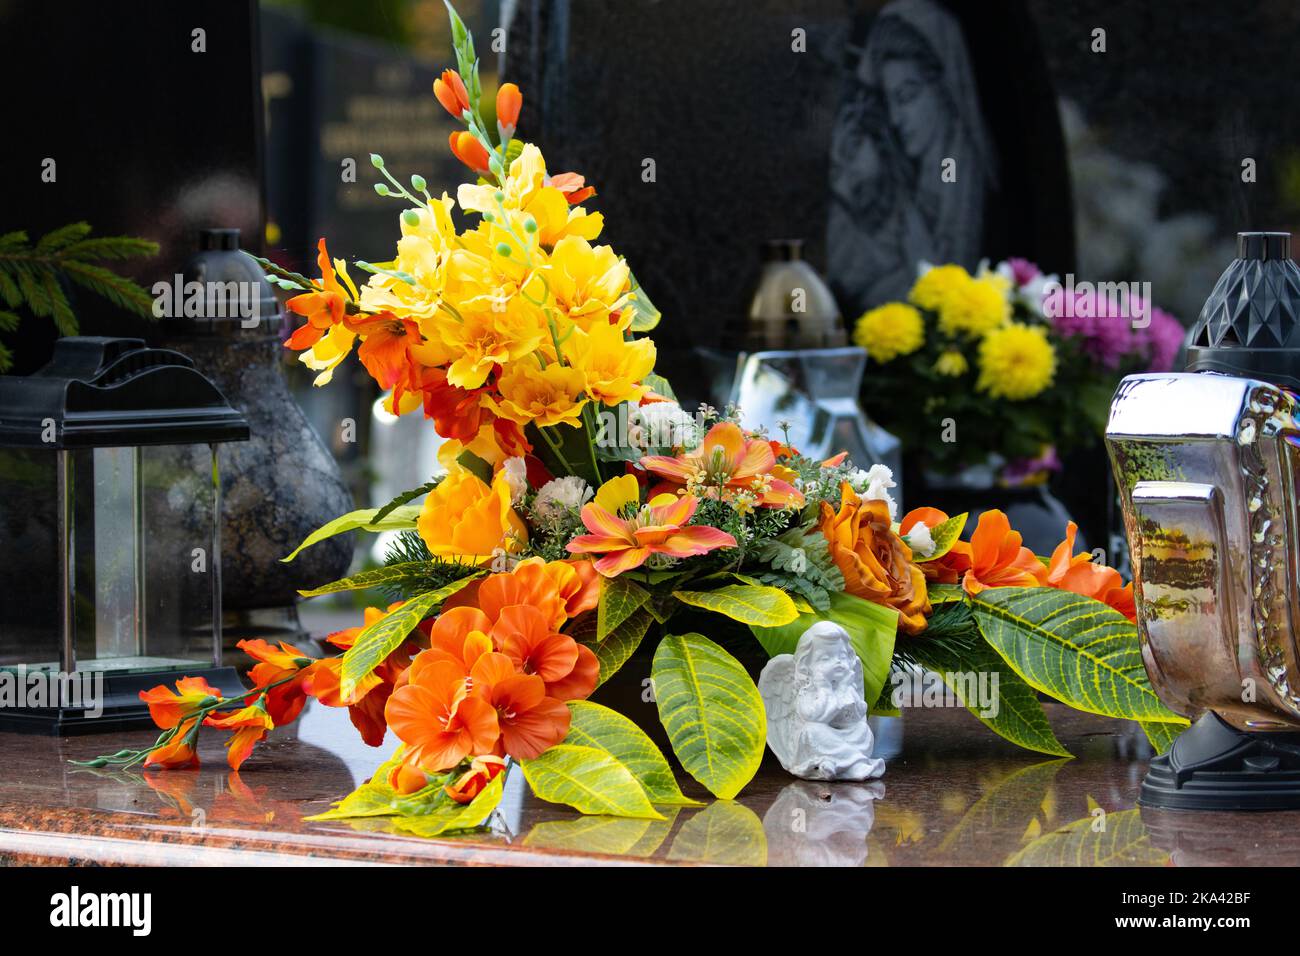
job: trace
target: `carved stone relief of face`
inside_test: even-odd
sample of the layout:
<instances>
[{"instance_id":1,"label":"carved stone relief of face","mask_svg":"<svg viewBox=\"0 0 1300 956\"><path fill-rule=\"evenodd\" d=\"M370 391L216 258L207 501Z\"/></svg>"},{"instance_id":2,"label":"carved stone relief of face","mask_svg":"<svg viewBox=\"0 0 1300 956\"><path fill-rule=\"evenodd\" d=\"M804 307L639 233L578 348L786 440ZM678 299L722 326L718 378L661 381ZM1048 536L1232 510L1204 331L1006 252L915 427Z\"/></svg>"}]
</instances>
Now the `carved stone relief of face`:
<instances>
[{"instance_id":1,"label":"carved stone relief of face","mask_svg":"<svg viewBox=\"0 0 1300 956\"><path fill-rule=\"evenodd\" d=\"M916 159L922 157L940 133L946 113L942 93L937 82L915 61L904 59L889 59L882 65L881 79L892 125L897 131L903 150L909 158Z\"/></svg>"}]
</instances>

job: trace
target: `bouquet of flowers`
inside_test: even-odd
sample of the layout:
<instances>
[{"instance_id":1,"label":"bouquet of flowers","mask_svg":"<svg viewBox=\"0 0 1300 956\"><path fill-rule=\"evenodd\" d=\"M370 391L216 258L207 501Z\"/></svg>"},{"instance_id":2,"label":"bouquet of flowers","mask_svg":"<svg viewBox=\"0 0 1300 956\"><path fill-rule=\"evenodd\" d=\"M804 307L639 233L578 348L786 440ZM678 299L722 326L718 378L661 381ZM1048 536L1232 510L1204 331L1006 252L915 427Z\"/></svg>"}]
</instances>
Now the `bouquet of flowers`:
<instances>
[{"instance_id":1,"label":"bouquet of flowers","mask_svg":"<svg viewBox=\"0 0 1300 956\"><path fill-rule=\"evenodd\" d=\"M863 383L862 403L880 424L900 437L906 449L926 449L925 467L939 473L952 473L973 465L987 464L991 453L998 457L1004 483L1017 484L1060 467L1057 454L1096 444L1105 428L1111 398L1121 377L1136 371L1171 369L1184 332L1180 323L1124 284L1066 286L1025 259L1009 259L992 268L983 263L974 275L959 265L922 265L906 302L891 302L868 311L855 322L854 341L867 350L873 364Z\"/></svg>"},{"instance_id":2,"label":"bouquet of flowers","mask_svg":"<svg viewBox=\"0 0 1300 956\"><path fill-rule=\"evenodd\" d=\"M707 631L738 630L770 654L788 653L811 624L830 620L845 628L864 667L864 699L881 714L897 703L898 677L930 668L961 693L969 673L996 673L1001 705L964 701L993 731L1031 750L1064 755L1038 701L1037 690L1089 711L1141 720L1159 745L1183 719L1161 707L1145 678L1133 618L1132 586L1073 548L1073 527L1049 560L1034 556L999 511L987 512L965 542L965 518L923 508L898 516L888 469L805 457L786 440L745 429L737 409L682 411L665 379L653 373L655 311L620 256L597 240L602 217L582 206L594 193L576 174L549 175L539 149L513 139L520 93L507 83L496 98L496 138L483 123L473 39L451 10L458 66L435 83L436 96L467 128L450 145L477 177L451 197L432 198L418 176L408 189L391 176L379 191L404 200L396 257L386 263L355 263L370 276L362 287L321 247L319 280L265 266L277 282L298 292L288 306L306 320L287 343L325 380L353 347L397 413L421 408L442 437L444 475L382 506L346 514L313 533L297 550L351 529L398 532L385 565L306 592L306 596L368 589L387 595L359 625L327 637L340 654L318 658L286 643L240 642L254 661L250 689L231 697L190 677L142 694L162 732L153 746L97 758L95 766L191 766L202 727L228 731L228 764L238 770L269 731L295 719L308 699L346 709L365 742L378 747L390 731L401 743L368 781L318 818L391 817L398 828L427 836L482 824L500 799L507 769L517 766L536 796L589 813L658 818L656 806L688 804L666 757L632 719L587 699L647 642L655 706L679 765L713 796L733 798L757 772L767 738L763 702L745 667L716 640L679 623L702 620ZM477 216L472 228L456 228L453 207Z\"/></svg>"}]
</instances>

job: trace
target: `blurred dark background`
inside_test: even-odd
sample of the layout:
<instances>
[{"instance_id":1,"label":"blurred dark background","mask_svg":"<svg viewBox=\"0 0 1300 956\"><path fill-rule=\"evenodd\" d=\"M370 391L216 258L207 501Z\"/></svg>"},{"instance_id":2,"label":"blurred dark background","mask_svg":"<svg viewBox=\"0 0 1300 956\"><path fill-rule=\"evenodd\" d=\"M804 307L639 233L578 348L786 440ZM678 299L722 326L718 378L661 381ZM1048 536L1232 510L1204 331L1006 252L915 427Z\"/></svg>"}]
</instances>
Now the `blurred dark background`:
<instances>
[{"instance_id":1,"label":"blurred dark background","mask_svg":"<svg viewBox=\"0 0 1300 956\"><path fill-rule=\"evenodd\" d=\"M452 123L429 92L432 78L453 59L442 0L240 0L106 4L82 0L0 0L1 74L7 95L0 233L22 228L33 234L83 218L100 233L146 236L163 244L158 258L123 268L146 285L174 274L194 248L197 228L237 226L246 246L293 268L311 267L316 238L329 234L333 255L382 260L396 237L399 205L375 196L368 152L383 152L395 174L422 173L433 190L453 190L462 173L445 149ZM691 347L716 344L726 321L745 308L760 264L760 243L773 237L803 237L813 266L826 268L831 134L863 46L882 3L856 0L462 0L458 7L474 32L489 94L503 78L520 83L526 100L520 135L541 145L553 171L581 171L600 192L590 204L606 214L605 239L626 256L665 317L658 338L664 371L689 379ZM1238 229L1290 229L1300 216L1300 121L1278 79L1300 34L1300 7L1282 0L1164 4L1070 0L934 1L959 23L998 171L981 226L981 256L1020 255L1089 280L1151 281L1156 303L1189 322L1228 258ZM372 394L344 387L311 391L299 367L285 356L296 389L363 500L367 495L366 442L341 446L330 437L341 417L367 421ZM17 352L15 372L27 373L45 362L55 333L48 322L28 317L3 339ZM74 300L84 331L117 332L141 328L102 302L82 295ZM40 179L46 158L58 162L55 182Z\"/></svg>"}]
</instances>

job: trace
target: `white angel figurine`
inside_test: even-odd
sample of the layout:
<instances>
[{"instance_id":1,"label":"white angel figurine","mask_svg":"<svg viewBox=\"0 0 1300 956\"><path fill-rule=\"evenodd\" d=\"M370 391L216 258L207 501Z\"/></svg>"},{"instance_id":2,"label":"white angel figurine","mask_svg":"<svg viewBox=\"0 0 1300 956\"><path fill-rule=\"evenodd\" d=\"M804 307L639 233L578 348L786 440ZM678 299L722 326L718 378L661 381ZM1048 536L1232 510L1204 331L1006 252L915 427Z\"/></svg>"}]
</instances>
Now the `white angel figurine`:
<instances>
[{"instance_id":1,"label":"white angel figurine","mask_svg":"<svg viewBox=\"0 0 1300 956\"><path fill-rule=\"evenodd\" d=\"M821 622L808 628L800 638L794 654L776 655L763 668L758 684L767 714L767 742L783 767L796 777L813 780L864 780L884 774L884 760L871 758L875 740L868 725L862 665L842 627L830 622Z\"/></svg>"}]
</instances>

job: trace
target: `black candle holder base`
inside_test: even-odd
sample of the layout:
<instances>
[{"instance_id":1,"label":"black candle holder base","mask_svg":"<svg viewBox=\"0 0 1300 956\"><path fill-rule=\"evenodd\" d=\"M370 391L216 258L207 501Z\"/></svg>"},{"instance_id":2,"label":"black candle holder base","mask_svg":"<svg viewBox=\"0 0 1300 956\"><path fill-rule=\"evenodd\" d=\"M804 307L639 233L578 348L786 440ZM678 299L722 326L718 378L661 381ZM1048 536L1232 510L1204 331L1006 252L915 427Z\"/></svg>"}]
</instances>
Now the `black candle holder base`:
<instances>
[{"instance_id":1,"label":"black candle holder base","mask_svg":"<svg viewBox=\"0 0 1300 956\"><path fill-rule=\"evenodd\" d=\"M1300 809L1300 732L1248 732L1234 728L1213 712L1207 712L1177 738L1168 752L1153 759L1141 786L1139 805L1163 809L1203 811L1259 811Z\"/></svg>"}]
</instances>

